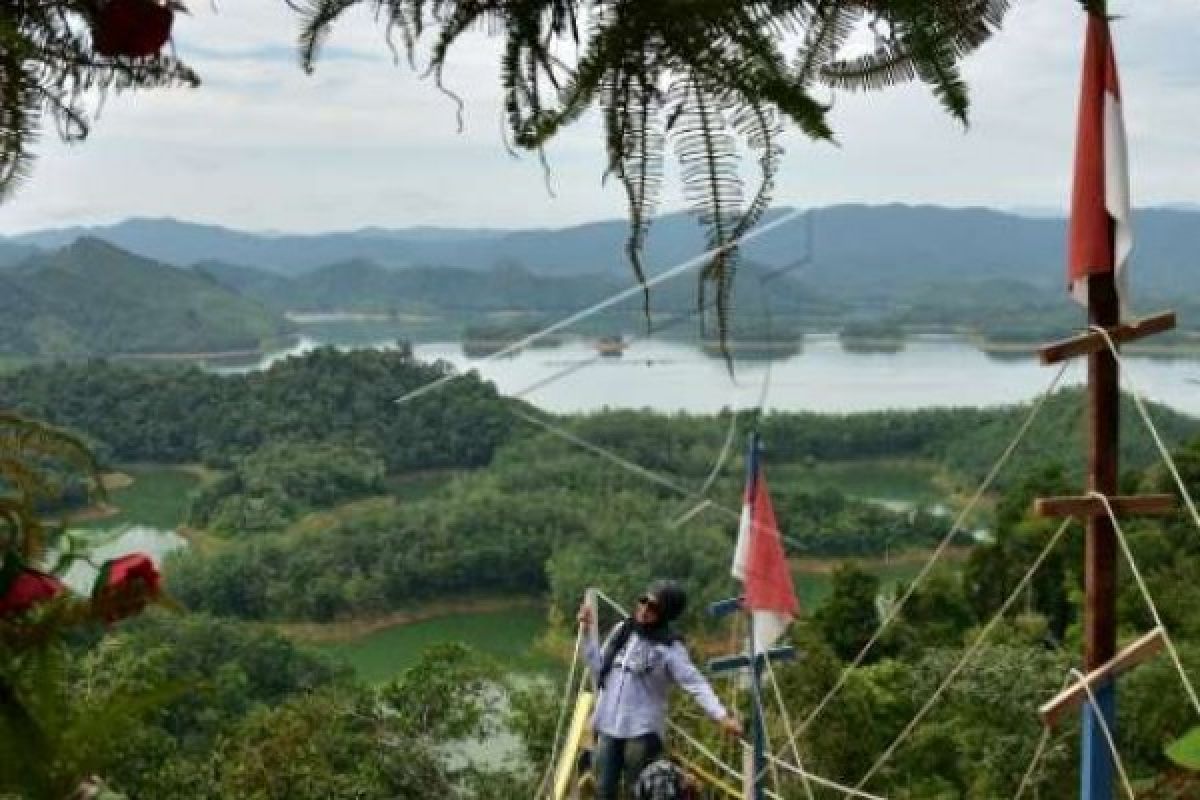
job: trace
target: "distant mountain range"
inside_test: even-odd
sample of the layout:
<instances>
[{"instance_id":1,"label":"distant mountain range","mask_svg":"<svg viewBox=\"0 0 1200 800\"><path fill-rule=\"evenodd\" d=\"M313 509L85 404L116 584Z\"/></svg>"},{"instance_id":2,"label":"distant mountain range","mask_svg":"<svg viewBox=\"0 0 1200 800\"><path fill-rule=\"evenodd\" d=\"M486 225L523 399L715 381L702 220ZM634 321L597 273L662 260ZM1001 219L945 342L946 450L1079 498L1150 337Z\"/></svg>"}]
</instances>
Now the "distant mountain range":
<instances>
[{"instance_id":1,"label":"distant mountain range","mask_svg":"<svg viewBox=\"0 0 1200 800\"><path fill-rule=\"evenodd\" d=\"M335 264L292 277L251 268L211 261L198 263L193 269L234 291L278 311L324 312L335 311L432 314L461 320L496 312L523 311L564 316L626 291L628 296L608 309L620 312L642 312L644 297L630 274L544 275L513 264L486 270L473 270L454 267L417 267L390 270L370 261L359 259ZM828 294L796 280L780 280L770 284L770 302L773 312L810 317L837 312L846 306ZM688 313L697 307L696 286L690 279L667 282L651 290L650 305L655 312ZM754 315L761 311L766 301L763 289L754 278L761 270L743 270L735 284L739 307Z\"/></svg>"},{"instance_id":2,"label":"distant mountain range","mask_svg":"<svg viewBox=\"0 0 1200 800\"><path fill-rule=\"evenodd\" d=\"M382 268L453 267L478 271L508 265L551 276L605 275L628 281L629 269L623 253L628 224L621 219L557 229L512 231L440 228L378 229L326 234L257 234L172 220L135 219L108 226L51 230L0 239L0 263L16 264L32 248L58 248L86 234L145 257L179 266L215 261L295 277L337 264L372 263ZM896 288L935 281L1011 279L1048 287L1063 284L1065 224L1061 218L1033 218L989 210L896 205L844 205L812 210L813 260L807 271L816 286L886 294ZM1195 269L1200 243L1200 209L1150 209L1137 212L1137 241L1134 252L1135 286L1157 295L1200 290L1200 270ZM653 273L703 252L703 233L689 216L673 213L654 222L648 242L646 261ZM772 267L787 264L805 255L808 223L798 218L746 245L746 258Z\"/></svg>"},{"instance_id":3,"label":"distant mountain range","mask_svg":"<svg viewBox=\"0 0 1200 800\"><path fill-rule=\"evenodd\" d=\"M26 258L19 265L0 271L0 353L45 358L69 358L129 354L222 352L251 349L291 329L282 316L237 293L201 273L179 269L132 254L96 238L82 238L61 249Z\"/></svg>"}]
</instances>

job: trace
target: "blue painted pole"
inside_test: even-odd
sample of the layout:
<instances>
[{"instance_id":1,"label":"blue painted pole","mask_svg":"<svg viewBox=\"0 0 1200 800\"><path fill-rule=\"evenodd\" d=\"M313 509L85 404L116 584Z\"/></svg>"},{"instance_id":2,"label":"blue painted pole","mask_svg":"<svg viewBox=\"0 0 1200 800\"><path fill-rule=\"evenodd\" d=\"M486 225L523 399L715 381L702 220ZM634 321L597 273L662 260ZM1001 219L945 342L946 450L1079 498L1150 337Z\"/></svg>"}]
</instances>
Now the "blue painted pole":
<instances>
[{"instance_id":1,"label":"blue painted pole","mask_svg":"<svg viewBox=\"0 0 1200 800\"><path fill-rule=\"evenodd\" d=\"M1081 755L1081 797L1085 800L1113 800L1113 775L1115 767L1110 749L1096 710L1090 702L1084 704L1082 720L1083 725ZM1110 681L1094 690L1097 704L1103 712L1105 722L1115 738L1116 687L1114 682Z\"/></svg>"},{"instance_id":2,"label":"blue painted pole","mask_svg":"<svg viewBox=\"0 0 1200 800\"><path fill-rule=\"evenodd\" d=\"M765 722L762 718L761 687L761 679L762 658L757 654L752 613L748 612L749 622L749 632L748 641L751 666L752 721L754 754L753 763L754 774L753 779L754 800L765 800L764 788L766 758L765 753Z\"/></svg>"}]
</instances>

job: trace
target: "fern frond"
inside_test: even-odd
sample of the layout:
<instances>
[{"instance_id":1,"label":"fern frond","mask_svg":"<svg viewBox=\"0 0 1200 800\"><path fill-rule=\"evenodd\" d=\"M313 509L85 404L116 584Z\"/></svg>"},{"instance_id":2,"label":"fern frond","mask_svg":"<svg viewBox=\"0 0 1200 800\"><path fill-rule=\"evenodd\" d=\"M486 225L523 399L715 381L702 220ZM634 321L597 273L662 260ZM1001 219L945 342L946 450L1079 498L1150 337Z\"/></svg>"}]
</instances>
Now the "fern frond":
<instances>
[{"instance_id":1,"label":"fern frond","mask_svg":"<svg viewBox=\"0 0 1200 800\"><path fill-rule=\"evenodd\" d=\"M780 159L780 123L788 120L813 139L832 140L827 104L813 99L820 82L839 90L879 88L916 79L926 82L951 114L965 121L968 97L960 72L961 59L989 38L1000 25L1011 0L689 0L685 3L657 0L362 0L296 0L305 19L301 58L309 68L329 25L349 6L369 4L390 31L400 30L409 53L424 31L433 37L427 73L440 83L451 49L475 26L504 39L500 71L506 140L539 156L547 142L593 107L601 112L607 161L604 176L616 176L625 193L631 224L626 249L634 275L644 283L643 249L662 188L664 150L671 148L679 160L685 201L704 229L715 258L702 270L697 291L702 307L707 292L716 292L717 331L725 342L737 259L736 242L768 208ZM857 26L867 20L878 38L876 51L847 60L841 52ZM738 149L748 149L756 158L760 182L746 205ZM560 62L553 45L564 40L574 43L574 64ZM789 58L792 43L799 37L801 44Z\"/></svg>"},{"instance_id":2,"label":"fern frond","mask_svg":"<svg viewBox=\"0 0 1200 800\"><path fill-rule=\"evenodd\" d=\"M694 75L690 76L671 87L668 102L677 107L678 115L672 139L680 169L683 192L690 209L705 230L708 248L715 253L702 271L697 293L697 307L704 307L709 287L715 289L717 308L717 335L723 343L727 338L732 282L738 255L733 236L742 215L743 185L739 169L739 155L736 142L723 113L723 101L707 92Z\"/></svg>"}]
</instances>

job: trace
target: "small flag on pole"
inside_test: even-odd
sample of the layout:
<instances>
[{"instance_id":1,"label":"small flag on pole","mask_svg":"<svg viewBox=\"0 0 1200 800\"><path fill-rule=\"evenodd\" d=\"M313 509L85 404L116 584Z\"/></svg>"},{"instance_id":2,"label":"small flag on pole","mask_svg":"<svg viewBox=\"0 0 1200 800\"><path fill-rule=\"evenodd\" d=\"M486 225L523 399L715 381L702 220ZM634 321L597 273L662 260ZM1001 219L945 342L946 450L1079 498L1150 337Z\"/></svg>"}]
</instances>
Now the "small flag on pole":
<instances>
[{"instance_id":1,"label":"small flag on pole","mask_svg":"<svg viewBox=\"0 0 1200 800\"><path fill-rule=\"evenodd\" d=\"M747 481L731 573L744 584L744 605L751 613L754 627L753 636L757 653L764 651L773 645L799 611L791 576L761 463L759 440L757 434L751 437L747 468Z\"/></svg>"},{"instance_id":2,"label":"small flag on pole","mask_svg":"<svg viewBox=\"0 0 1200 800\"><path fill-rule=\"evenodd\" d=\"M1133 242L1127 150L1116 62L1107 17L1088 13L1075 157L1071 211L1068 242L1068 283L1071 294L1085 306L1088 302L1087 277L1111 271L1114 275L1122 318L1126 317L1127 299L1125 267Z\"/></svg>"}]
</instances>

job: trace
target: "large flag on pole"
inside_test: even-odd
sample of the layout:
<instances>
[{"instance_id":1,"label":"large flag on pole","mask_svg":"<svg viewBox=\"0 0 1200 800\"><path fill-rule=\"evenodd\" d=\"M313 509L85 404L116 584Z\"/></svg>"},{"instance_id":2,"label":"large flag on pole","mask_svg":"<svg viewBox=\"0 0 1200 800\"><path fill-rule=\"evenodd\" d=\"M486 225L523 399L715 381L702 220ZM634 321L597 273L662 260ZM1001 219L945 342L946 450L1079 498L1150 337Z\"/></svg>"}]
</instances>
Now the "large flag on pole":
<instances>
[{"instance_id":1,"label":"large flag on pole","mask_svg":"<svg viewBox=\"0 0 1200 800\"><path fill-rule=\"evenodd\" d=\"M1133 242L1126 141L1116 63L1107 17L1088 13L1075 157L1073 186L1068 245L1068 282L1071 293L1080 303L1087 304L1087 276L1109 272L1114 273L1121 313L1125 318L1127 300L1125 267Z\"/></svg>"},{"instance_id":2,"label":"large flag on pole","mask_svg":"<svg viewBox=\"0 0 1200 800\"><path fill-rule=\"evenodd\" d=\"M758 434L753 434L751 440L747 462L747 481L731 573L744 584L744 605L751 613L756 652L764 651L773 645L799 611L799 607L762 467Z\"/></svg>"}]
</instances>

